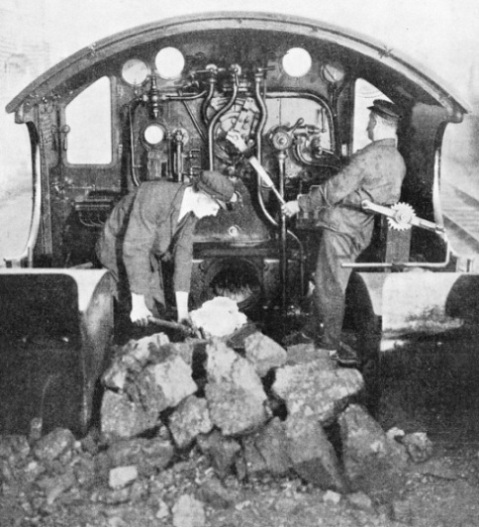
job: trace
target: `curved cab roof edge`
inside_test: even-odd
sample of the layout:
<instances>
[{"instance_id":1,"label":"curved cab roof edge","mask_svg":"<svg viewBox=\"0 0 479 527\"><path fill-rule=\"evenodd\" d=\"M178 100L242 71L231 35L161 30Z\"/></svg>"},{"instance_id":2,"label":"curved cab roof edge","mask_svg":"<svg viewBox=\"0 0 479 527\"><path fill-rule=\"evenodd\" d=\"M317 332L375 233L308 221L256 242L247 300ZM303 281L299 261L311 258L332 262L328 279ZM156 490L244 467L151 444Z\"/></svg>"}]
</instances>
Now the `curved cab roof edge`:
<instances>
[{"instance_id":1,"label":"curved cab roof edge","mask_svg":"<svg viewBox=\"0 0 479 527\"><path fill-rule=\"evenodd\" d=\"M424 88L434 93L436 99L444 105L450 105L461 114L470 111L469 105L460 99L443 80L439 79L420 65L395 51L384 55L385 46L380 42L349 30L308 18L273 13L249 12L208 12L172 18L139 26L120 32L91 44L58 63L38 77L17 95L5 108L8 113L15 112L32 93L39 97L46 95L75 73L89 68L96 63L131 46L186 31L197 31L224 28L227 20L233 23L241 22L240 28L249 29L259 29L275 31L288 31L308 37L327 40L372 57L381 57L383 63L401 73ZM221 20L222 26L216 23Z\"/></svg>"}]
</instances>

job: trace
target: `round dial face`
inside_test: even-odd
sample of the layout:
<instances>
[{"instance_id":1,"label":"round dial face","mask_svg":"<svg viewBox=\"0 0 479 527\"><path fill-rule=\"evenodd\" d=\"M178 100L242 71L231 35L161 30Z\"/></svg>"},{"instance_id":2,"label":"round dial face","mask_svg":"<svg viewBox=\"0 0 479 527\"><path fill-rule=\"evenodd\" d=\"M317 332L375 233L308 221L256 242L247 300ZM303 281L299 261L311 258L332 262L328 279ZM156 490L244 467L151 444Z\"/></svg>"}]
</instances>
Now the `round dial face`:
<instances>
[{"instance_id":1,"label":"round dial face","mask_svg":"<svg viewBox=\"0 0 479 527\"><path fill-rule=\"evenodd\" d=\"M165 132L162 126L156 124L152 124L147 126L143 133L144 139L148 144L152 146L156 146L160 144L163 140L165 136Z\"/></svg>"},{"instance_id":2,"label":"round dial face","mask_svg":"<svg viewBox=\"0 0 479 527\"><path fill-rule=\"evenodd\" d=\"M290 48L283 57L282 64L284 70L290 77L301 77L305 75L310 71L312 64L312 59L310 53L303 48L295 47L297 48Z\"/></svg>"},{"instance_id":3,"label":"round dial face","mask_svg":"<svg viewBox=\"0 0 479 527\"><path fill-rule=\"evenodd\" d=\"M340 83L344 79L345 73L344 69L341 64L335 63L328 63L323 66L321 70L323 76L326 81L333 84Z\"/></svg>"},{"instance_id":4,"label":"round dial face","mask_svg":"<svg viewBox=\"0 0 479 527\"><path fill-rule=\"evenodd\" d=\"M177 79L181 74L185 65L185 59L181 51L173 47L165 47L158 52L155 59L155 63L158 75L165 80Z\"/></svg>"},{"instance_id":5,"label":"round dial face","mask_svg":"<svg viewBox=\"0 0 479 527\"><path fill-rule=\"evenodd\" d=\"M129 60L123 65L122 70L122 77L124 81L133 86L138 86L142 84L147 78L150 73L150 71L148 67L142 60L133 58Z\"/></svg>"}]
</instances>

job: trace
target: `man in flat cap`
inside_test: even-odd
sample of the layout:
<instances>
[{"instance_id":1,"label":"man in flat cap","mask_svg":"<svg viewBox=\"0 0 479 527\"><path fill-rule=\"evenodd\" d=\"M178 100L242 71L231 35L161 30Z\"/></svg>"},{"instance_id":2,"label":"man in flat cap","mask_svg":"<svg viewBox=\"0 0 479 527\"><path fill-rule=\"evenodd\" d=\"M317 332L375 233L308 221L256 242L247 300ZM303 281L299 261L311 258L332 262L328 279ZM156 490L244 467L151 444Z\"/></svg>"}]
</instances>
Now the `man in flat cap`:
<instances>
[{"instance_id":1,"label":"man in flat cap","mask_svg":"<svg viewBox=\"0 0 479 527\"><path fill-rule=\"evenodd\" d=\"M146 181L134 191L123 198L114 208L105 224L96 246L97 257L104 266L109 269L118 284L119 296L126 289L131 295L130 319L135 325L146 326L150 318L162 314L166 306L161 263L172 260L174 265L173 279L178 321L188 320L188 304L193 256L193 235L197 221L206 216L215 216L221 208L226 208L226 203L235 200L234 184L225 176L215 171L204 171L191 186L166 180Z\"/></svg>"},{"instance_id":2,"label":"man in flat cap","mask_svg":"<svg viewBox=\"0 0 479 527\"><path fill-rule=\"evenodd\" d=\"M359 364L356 351L340 340L345 308L345 294L351 271L342 264L354 262L359 255L370 243L374 227L373 215L362 210L361 204L365 199L381 205L389 205L398 201L402 183L406 170L404 161L397 149L397 129L400 113L392 102L376 99L371 107L367 131L371 143L354 154L347 165L337 174L321 185L312 187L308 194L299 195L297 200L288 202L283 206L283 211L289 218L301 211L307 212L320 211L317 226L323 228L314 278L315 284L314 297L315 313L297 337L302 341L314 340L323 348L328 349L340 364L352 366Z\"/></svg>"}]
</instances>

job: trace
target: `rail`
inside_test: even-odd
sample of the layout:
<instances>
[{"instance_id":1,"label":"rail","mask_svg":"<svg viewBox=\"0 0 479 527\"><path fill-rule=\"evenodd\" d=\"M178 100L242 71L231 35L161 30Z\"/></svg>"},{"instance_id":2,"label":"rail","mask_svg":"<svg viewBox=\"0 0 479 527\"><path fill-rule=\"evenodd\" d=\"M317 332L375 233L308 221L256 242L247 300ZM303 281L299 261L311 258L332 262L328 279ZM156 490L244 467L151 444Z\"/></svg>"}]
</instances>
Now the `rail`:
<instances>
[{"instance_id":1,"label":"rail","mask_svg":"<svg viewBox=\"0 0 479 527\"><path fill-rule=\"evenodd\" d=\"M453 230L455 235L461 243L469 246L472 244L476 249L479 248L479 200L452 183L443 181L441 184L441 197L444 221L449 230Z\"/></svg>"}]
</instances>

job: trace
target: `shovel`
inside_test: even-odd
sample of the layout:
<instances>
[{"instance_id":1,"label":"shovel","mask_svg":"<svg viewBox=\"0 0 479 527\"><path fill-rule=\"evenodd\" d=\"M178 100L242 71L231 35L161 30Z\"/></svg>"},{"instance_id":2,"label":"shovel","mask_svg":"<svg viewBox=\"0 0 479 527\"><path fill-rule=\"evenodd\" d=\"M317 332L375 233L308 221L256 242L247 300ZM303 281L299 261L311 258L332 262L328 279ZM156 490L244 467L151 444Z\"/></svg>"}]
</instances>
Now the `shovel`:
<instances>
[{"instance_id":1,"label":"shovel","mask_svg":"<svg viewBox=\"0 0 479 527\"><path fill-rule=\"evenodd\" d=\"M202 336L199 329L193 326L163 319L154 317L149 317L148 320L152 323L161 327L174 330L179 331L185 336L193 336L198 338L202 338Z\"/></svg>"}]
</instances>

